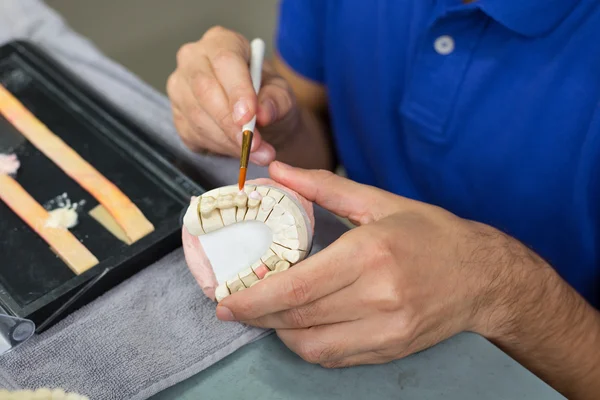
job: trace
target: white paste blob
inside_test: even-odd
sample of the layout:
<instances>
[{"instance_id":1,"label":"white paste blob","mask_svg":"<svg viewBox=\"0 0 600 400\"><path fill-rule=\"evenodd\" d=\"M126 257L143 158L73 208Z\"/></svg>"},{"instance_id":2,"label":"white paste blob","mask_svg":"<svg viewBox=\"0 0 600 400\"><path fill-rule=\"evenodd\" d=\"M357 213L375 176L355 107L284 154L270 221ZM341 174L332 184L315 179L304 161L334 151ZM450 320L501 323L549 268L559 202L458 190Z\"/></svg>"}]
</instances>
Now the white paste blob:
<instances>
[{"instance_id":1,"label":"white paste blob","mask_svg":"<svg viewBox=\"0 0 600 400\"><path fill-rule=\"evenodd\" d=\"M273 240L273 236L270 228L261 221L245 221L230 225L198 237L202 246L213 268L218 283L220 284L234 277L240 271L249 267L257 261L270 247Z\"/></svg>"},{"instance_id":2,"label":"white paste blob","mask_svg":"<svg viewBox=\"0 0 600 400\"><path fill-rule=\"evenodd\" d=\"M20 162L15 154L0 154L0 174L15 175L20 167Z\"/></svg>"},{"instance_id":3,"label":"white paste blob","mask_svg":"<svg viewBox=\"0 0 600 400\"><path fill-rule=\"evenodd\" d=\"M59 208L49 212L50 217L46 222L46 226L52 228L61 228L68 229L72 228L77 225L78 221L78 215L76 211L72 208Z\"/></svg>"}]
</instances>

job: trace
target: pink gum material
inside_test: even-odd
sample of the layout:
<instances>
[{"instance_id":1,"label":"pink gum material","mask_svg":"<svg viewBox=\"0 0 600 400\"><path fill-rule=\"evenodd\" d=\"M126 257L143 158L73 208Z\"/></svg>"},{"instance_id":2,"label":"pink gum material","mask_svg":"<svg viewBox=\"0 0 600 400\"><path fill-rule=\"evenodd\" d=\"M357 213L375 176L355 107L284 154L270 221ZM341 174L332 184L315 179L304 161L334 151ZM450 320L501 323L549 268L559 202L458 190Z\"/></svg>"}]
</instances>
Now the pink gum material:
<instances>
[{"instance_id":1,"label":"pink gum material","mask_svg":"<svg viewBox=\"0 0 600 400\"><path fill-rule=\"evenodd\" d=\"M187 264L192 274L203 291L205 295L215 301L215 290L218 285L212 266L198 238L192 235L184 228L182 228L182 240L184 253ZM314 233L314 227L315 223L314 216L313 204L298 194L277 183L270 179L263 178L249 181L246 184L261 186L271 186L281 190L291 197L298 201L308 217L310 224L311 233ZM261 280L265 275L270 270L263 264L254 271Z\"/></svg>"},{"instance_id":2,"label":"pink gum material","mask_svg":"<svg viewBox=\"0 0 600 400\"><path fill-rule=\"evenodd\" d=\"M182 241L185 259L189 269L206 296L214 300L215 298L215 290L218 284L210 262L203 249L197 236L192 236L184 227L182 230Z\"/></svg>"},{"instance_id":3,"label":"pink gum material","mask_svg":"<svg viewBox=\"0 0 600 400\"><path fill-rule=\"evenodd\" d=\"M254 270L254 272L257 276L259 279L263 279L266 274L270 271L266 265L262 264L259 267Z\"/></svg>"}]
</instances>

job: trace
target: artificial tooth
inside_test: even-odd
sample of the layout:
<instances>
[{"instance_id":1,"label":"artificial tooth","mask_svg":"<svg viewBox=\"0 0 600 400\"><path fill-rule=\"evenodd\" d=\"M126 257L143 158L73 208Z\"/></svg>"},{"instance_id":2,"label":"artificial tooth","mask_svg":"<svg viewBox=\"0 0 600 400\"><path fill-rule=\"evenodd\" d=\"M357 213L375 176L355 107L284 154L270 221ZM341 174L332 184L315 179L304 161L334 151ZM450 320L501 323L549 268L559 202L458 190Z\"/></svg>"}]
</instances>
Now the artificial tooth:
<instances>
[{"instance_id":1,"label":"artificial tooth","mask_svg":"<svg viewBox=\"0 0 600 400\"><path fill-rule=\"evenodd\" d=\"M219 209L223 223L224 227L236 223L236 208L231 207L233 208Z\"/></svg>"},{"instance_id":2,"label":"artificial tooth","mask_svg":"<svg viewBox=\"0 0 600 400\"><path fill-rule=\"evenodd\" d=\"M253 192L249 195L251 196L255 193L256 193L257 196L248 198L248 203L247 203L249 208L257 208L261 203L262 197L259 196L261 196L258 192Z\"/></svg>"},{"instance_id":3,"label":"artificial tooth","mask_svg":"<svg viewBox=\"0 0 600 400\"><path fill-rule=\"evenodd\" d=\"M281 231L290 227L295 226L295 220L291 213L287 212L280 204L276 204L271 213L265 223L271 229L274 234L277 234Z\"/></svg>"},{"instance_id":4,"label":"artificial tooth","mask_svg":"<svg viewBox=\"0 0 600 400\"><path fill-rule=\"evenodd\" d=\"M265 279L277 273L277 271L271 271L267 273L264 278Z\"/></svg>"},{"instance_id":5,"label":"artificial tooth","mask_svg":"<svg viewBox=\"0 0 600 400\"><path fill-rule=\"evenodd\" d=\"M244 188L245 193L248 195L252 192L256 190L256 185L245 185Z\"/></svg>"},{"instance_id":6,"label":"artificial tooth","mask_svg":"<svg viewBox=\"0 0 600 400\"><path fill-rule=\"evenodd\" d=\"M299 235L298 234L298 230L296 226L295 225L285 229L282 234L284 239L298 239Z\"/></svg>"},{"instance_id":7,"label":"artificial tooth","mask_svg":"<svg viewBox=\"0 0 600 400\"><path fill-rule=\"evenodd\" d=\"M306 252L299 250L288 250L290 249L283 251L283 258L293 264L297 263L300 259L302 259Z\"/></svg>"},{"instance_id":8,"label":"artificial tooth","mask_svg":"<svg viewBox=\"0 0 600 400\"><path fill-rule=\"evenodd\" d=\"M202 223L200 216L200 197L193 197L183 219L183 223L185 227L191 235L195 236L199 236L204 234Z\"/></svg>"},{"instance_id":9,"label":"artificial tooth","mask_svg":"<svg viewBox=\"0 0 600 400\"><path fill-rule=\"evenodd\" d=\"M260 207L262 211L269 211L273 209L273 208L277 203L277 202L274 198L270 196L267 196L263 198L261 203L261 207Z\"/></svg>"},{"instance_id":10,"label":"artificial tooth","mask_svg":"<svg viewBox=\"0 0 600 400\"><path fill-rule=\"evenodd\" d=\"M283 215L279 218L279 224L286 227L294 226L296 222L295 219L292 214L287 211L285 211Z\"/></svg>"},{"instance_id":11,"label":"artificial tooth","mask_svg":"<svg viewBox=\"0 0 600 400\"><path fill-rule=\"evenodd\" d=\"M257 192L263 197L267 196L270 190L270 188L265 186L258 186L256 189Z\"/></svg>"},{"instance_id":12,"label":"artificial tooth","mask_svg":"<svg viewBox=\"0 0 600 400\"><path fill-rule=\"evenodd\" d=\"M215 293L215 298L217 302L219 302L226 297L230 295L230 292L226 284L221 284L216 288Z\"/></svg>"},{"instance_id":13,"label":"artificial tooth","mask_svg":"<svg viewBox=\"0 0 600 400\"><path fill-rule=\"evenodd\" d=\"M236 215L236 221L239 222L243 221L246 214L247 208L248 196L245 191L241 191L235 196L234 200L234 204L237 208Z\"/></svg>"},{"instance_id":14,"label":"artificial tooth","mask_svg":"<svg viewBox=\"0 0 600 400\"><path fill-rule=\"evenodd\" d=\"M247 204L248 198L247 194L243 191L241 191L235 196L234 201L234 205L239 208L245 208Z\"/></svg>"},{"instance_id":15,"label":"artificial tooth","mask_svg":"<svg viewBox=\"0 0 600 400\"><path fill-rule=\"evenodd\" d=\"M244 207L243 208L239 207L241 208L237 208L236 216L236 220L237 222L241 222L245 220L245 216L247 212L248 209Z\"/></svg>"},{"instance_id":16,"label":"artificial tooth","mask_svg":"<svg viewBox=\"0 0 600 400\"><path fill-rule=\"evenodd\" d=\"M245 287L242 281L237 277L227 282L226 283L226 284L229 290L232 294L243 289L245 289Z\"/></svg>"},{"instance_id":17,"label":"artificial tooth","mask_svg":"<svg viewBox=\"0 0 600 400\"><path fill-rule=\"evenodd\" d=\"M273 251L273 250L269 248L261 258L260 257L261 262L268 266L266 263L267 260L269 260L269 258L276 255Z\"/></svg>"},{"instance_id":18,"label":"artificial tooth","mask_svg":"<svg viewBox=\"0 0 600 400\"><path fill-rule=\"evenodd\" d=\"M257 208L248 208L246 214L244 218L245 221L254 220L255 220L258 214L259 209Z\"/></svg>"},{"instance_id":19,"label":"artificial tooth","mask_svg":"<svg viewBox=\"0 0 600 400\"><path fill-rule=\"evenodd\" d=\"M259 279L255 273L254 272L252 268L247 268L238 274L240 279L246 287L250 287L250 285L254 282L258 281Z\"/></svg>"},{"instance_id":20,"label":"artificial tooth","mask_svg":"<svg viewBox=\"0 0 600 400\"><path fill-rule=\"evenodd\" d=\"M202 197L200 205L202 224L203 229L205 233L208 233L220 229L223 225L223 221L221 217L220 213L216 208L216 200L211 197Z\"/></svg>"},{"instance_id":21,"label":"artificial tooth","mask_svg":"<svg viewBox=\"0 0 600 400\"><path fill-rule=\"evenodd\" d=\"M303 214L300 210L298 205L292 200L288 197L284 197L279 204L282 206L294 217L297 235L294 239L298 238L300 242L299 249L308 249L309 245L308 241L309 239L308 228L306 224L305 218Z\"/></svg>"},{"instance_id":22,"label":"artificial tooth","mask_svg":"<svg viewBox=\"0 0 600 400\"><path fill-rule=\"evenodd\" d=\"M208 196L209 197L202 196L200 201L200 211L202 216L210 214L217 208L217 202L215 198Z\"/></svg>"},{"instance_id":23,"label":"artificial tooth","mask_svg":"<svg viewBox=\"0 0 600 400\"><path fill-rule=\"evenodd\" d=\"M300 241L297 239L283 239L274 237L273 241L275 245L276 244L280 245L285 248L293 250L303 250L305 249L300 249Z\"/></svg>"},{"instance_id":24,"label":"artificial tooth","mask_svg":"<svg viewBox=\"0 0 600 400\"><path fill-rule=\"evenodd\" d=\"M283 193L278 190L271 188L269 191L269 196L275 199L278 204L283 198L284 196L284 193Z\"/></svg>"},{"instance_id":25,"label":"artificial tooth","mask_svg":"<svg viewBox=\"0 0 600 400\"><path fill-rule=\"evenodd\" d=\"M273 255L264 261L263 261L265 265L269 270L274 271L276 263L282 259L278 256L274 254Z\"/></svg>"},{"instance_id":26,"label":"artificial tooth","mask_svg":"<svg viewBox=\"0 0 600 400\"><path fill-rule=\"evenodd\" d=\"M220 195L217 200L217 207L220 209L226 209L234 207L234 200L233 195L229 194L224 194L226 195Z\"/></svg>"},{"instance_id":27,"label":"artificial tooth","mask_svg":"<svg viewBox=\"0 0 600 400\"><path fill-rule=\"evenodd\" d=\"M275 266L275 271L280 272L284 271L290 268L291 265L290 262L283 260L279 261L278 261Z\"/></svg>"},{"instance_id":28,"label":"artificial tooth","mask_svg":"<svg viewBox=\"0 0 600 400\"><path fill-rule=\"evenodd\" d=\"M256 219L257 220L264 222L272 211L276 204L276 200L273 197L267 196L262 199L262 200Z\"/></svg>"}]
</instances>

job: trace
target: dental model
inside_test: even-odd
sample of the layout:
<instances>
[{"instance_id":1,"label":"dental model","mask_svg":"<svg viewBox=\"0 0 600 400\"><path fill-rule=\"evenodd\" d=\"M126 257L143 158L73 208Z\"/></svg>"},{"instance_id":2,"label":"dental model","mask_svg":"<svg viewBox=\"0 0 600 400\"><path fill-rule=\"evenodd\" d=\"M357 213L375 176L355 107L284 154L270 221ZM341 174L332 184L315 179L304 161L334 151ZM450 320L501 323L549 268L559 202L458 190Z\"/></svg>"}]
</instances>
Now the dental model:
<instances>
[{"instance_id":1,"label":"dental model","mask_svg":"<svg viewBox=\"0 0 600 400\"><path fill-rule=\"evenodd\" d=\"M73 393L68 393L61 389L40 388L34 391L28 390L9 391L4 389L0 389L0 400L89 400L88 397Z\"/></svg>"},{"instance_id":2,"label":"dental model","mask_svg":"<svg viewBox=\"0 0 600 400\"><path fill-rule=\"evenodd\" d=\"M219 302L228 295L252 286L272 275L286 270L306 257L310 251L314 227L313 205L305 199L269 179L260 179L248 182L243 191L239 191L237 185L218 188L192 199L184 217L182 235L184 252L189 268L204 292L208 297Z\"/></svg>"}]
</instances>

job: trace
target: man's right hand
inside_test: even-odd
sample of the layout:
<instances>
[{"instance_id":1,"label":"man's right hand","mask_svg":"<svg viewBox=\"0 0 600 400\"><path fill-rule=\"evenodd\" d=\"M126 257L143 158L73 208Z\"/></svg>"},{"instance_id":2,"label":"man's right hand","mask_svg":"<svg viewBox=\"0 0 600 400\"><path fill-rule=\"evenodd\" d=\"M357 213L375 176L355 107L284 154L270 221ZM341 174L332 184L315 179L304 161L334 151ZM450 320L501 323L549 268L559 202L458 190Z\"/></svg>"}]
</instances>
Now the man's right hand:
<instances>
[{"instance_id":1,"label":"man's right hand","mask_svg":"<svg viewBox=\"0 0 600 400\"><path fill-rule=\"evenodd\" d=\"M170 76L167 83L167 93L171 100L175 125L184 143L194 151L208 151L219 154L239 157L241 150L242 133L240 128L256 114L258 127L255 131L250 161L259 165L266 165L275 159L275 148L280 143L285 143L298 126L300 115L292 89L285 79L281 77L269 63L264 62L262 84L258 97L254 91L249 71L250 47L249 41L241 35L221 27L213 27L198 42L182 45L177 54L177 68Z\"/></svg>"}]
</instances>

